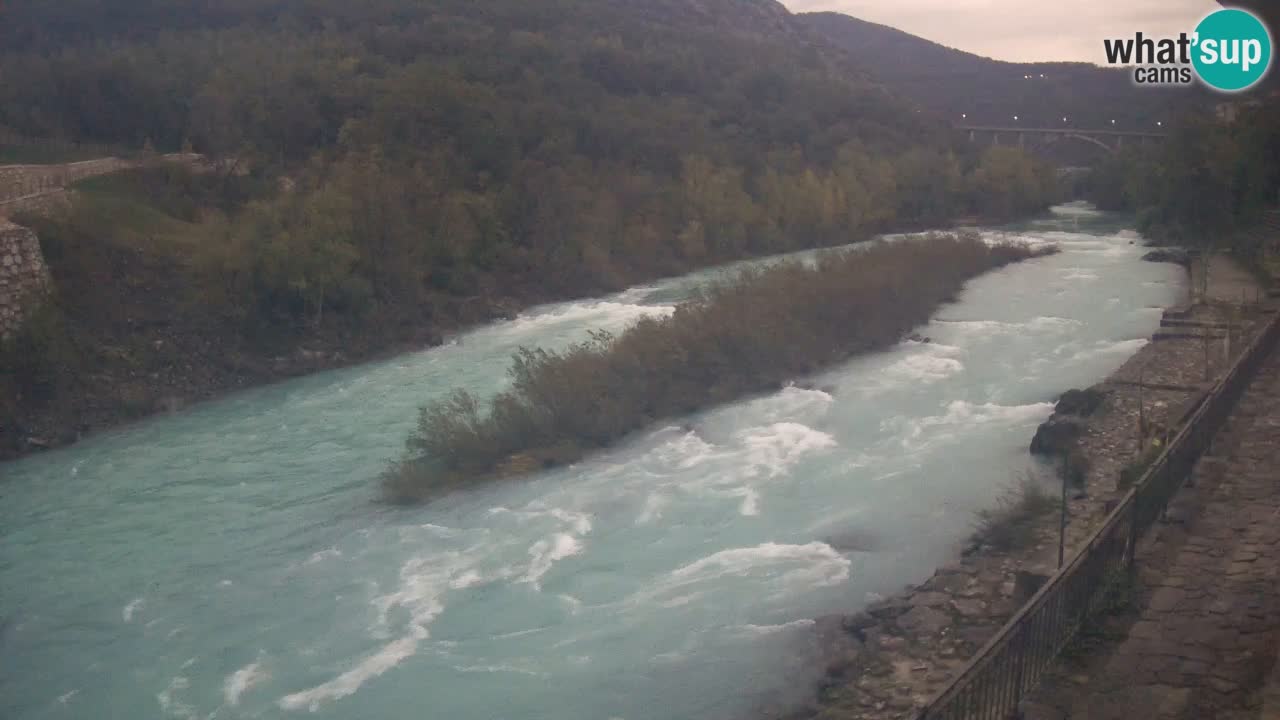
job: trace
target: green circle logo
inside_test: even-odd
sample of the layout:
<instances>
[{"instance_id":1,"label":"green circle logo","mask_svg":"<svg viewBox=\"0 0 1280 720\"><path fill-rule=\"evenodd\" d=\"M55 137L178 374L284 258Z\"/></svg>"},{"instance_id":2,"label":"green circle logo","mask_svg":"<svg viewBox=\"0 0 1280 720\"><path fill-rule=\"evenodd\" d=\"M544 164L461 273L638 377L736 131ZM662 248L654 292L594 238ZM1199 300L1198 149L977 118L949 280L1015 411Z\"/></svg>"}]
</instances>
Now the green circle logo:
<instances>
[{"instance_id":1,"label":"green circle logo","mask_svg":"<svg viewBox=\"0 0 1280 720\"><path fill-rule=\"evenodd\" d=\"M1222 9L1204 18L1196 29L1192 62L1199 76L1210 87L1227 92L1242 91L1258 83L1266 74L1271 62L1272 42L1268 28L1252 13L1239 9Z\"/></svg>"}]
</instances>

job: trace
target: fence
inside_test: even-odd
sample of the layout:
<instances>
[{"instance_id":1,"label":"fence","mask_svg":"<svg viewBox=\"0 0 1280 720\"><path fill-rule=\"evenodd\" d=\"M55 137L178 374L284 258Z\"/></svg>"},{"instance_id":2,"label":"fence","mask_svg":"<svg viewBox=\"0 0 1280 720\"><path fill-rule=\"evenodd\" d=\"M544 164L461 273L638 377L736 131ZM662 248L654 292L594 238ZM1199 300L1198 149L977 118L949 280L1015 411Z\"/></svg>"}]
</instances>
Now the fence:
<instances>
[{"instance_id":1,"label":"fence","mask_svg":"<svg viewBox=\"0 0 1280 720\"><path fill-rule=\"evenodd\" d=\"M1114 580L1133 570L1137 540L1156 522L1171 499L1190 474L1197 459L1204 453L1280 337L1280 316L1275 316L1210 392L1178 434L1071 561L1058 571L965 667L957 677L918 714L918 720L1003 720L1015 714L1018 704L1086 620L1102 608Z\"/></svg>"}]
</instances>

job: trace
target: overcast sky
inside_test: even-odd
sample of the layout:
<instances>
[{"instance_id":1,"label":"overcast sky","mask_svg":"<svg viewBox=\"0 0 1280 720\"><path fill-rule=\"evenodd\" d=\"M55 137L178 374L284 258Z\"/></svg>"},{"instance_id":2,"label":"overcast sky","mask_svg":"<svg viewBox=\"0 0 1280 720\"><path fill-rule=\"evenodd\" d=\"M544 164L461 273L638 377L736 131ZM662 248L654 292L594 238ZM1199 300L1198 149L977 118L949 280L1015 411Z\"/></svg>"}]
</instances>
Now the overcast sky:
<instances>
[{"instance_id":1,"label":"overcast sky","mask_svg":"<svg viewBox=\"0 0 1280 720\"><path fill-rule=\"evenodd\" d=\"M1202 16L1222 6L1211 0L781 0L792 12L837 11L870 21L888 25L939 43L981 55L1007 61L1065 60L1104 63L1103 38L1131 36L1138 31L1161 37L1192 31Z\"/></svg>"}]
</instances>

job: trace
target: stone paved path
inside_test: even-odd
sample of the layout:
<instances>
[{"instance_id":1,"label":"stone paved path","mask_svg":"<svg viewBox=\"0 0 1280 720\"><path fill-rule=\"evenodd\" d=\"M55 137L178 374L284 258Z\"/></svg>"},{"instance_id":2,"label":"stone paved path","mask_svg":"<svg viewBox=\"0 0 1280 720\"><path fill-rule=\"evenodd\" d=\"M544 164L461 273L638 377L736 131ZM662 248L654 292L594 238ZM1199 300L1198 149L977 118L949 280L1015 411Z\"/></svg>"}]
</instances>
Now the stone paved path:
<instances>
[{"instance_id":1,"label":"stone paved path","mask_svg":"<svg viewBox=\"0 0 1280 720\"><path fill-rule=\"evenodd\" d=\"M1080 667L1061 666L1049 675L1027 705L1026 720L1134 720L1151 719L1188 720L1280 718L1280 668L1276 663L1280 640L1280 352L1274 352L1262 372L1249 389L1217 443L1213 457L1200 461L1191 487L1182 491L1171 507L1167 520L1141 549L1137 598L1141 608L1121 640L1097 651Z\"/></svg>"}]
</instances>

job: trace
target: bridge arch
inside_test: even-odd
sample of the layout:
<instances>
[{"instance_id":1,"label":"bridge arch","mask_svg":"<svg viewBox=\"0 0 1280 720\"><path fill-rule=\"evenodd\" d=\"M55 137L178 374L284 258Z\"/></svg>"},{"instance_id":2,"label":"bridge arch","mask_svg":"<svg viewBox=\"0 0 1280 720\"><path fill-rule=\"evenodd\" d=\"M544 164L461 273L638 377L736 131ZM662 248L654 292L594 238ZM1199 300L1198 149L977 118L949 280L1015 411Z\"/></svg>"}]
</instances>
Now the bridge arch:
<instances>
[{"instance_id":1,"label":"bridge arch","mask_svg":"<svg viewBox=\"0 0 1280 720\"><path fill-rule=\"evenodd\" d=\"M1114 154L1119 150L1118 145L1114 147L1094 137L1077 133L1063 133L1062 136L1065 139L1074 139L1090 143L1102 148L1109 153Z\"/></svg>"}]
</instances>

